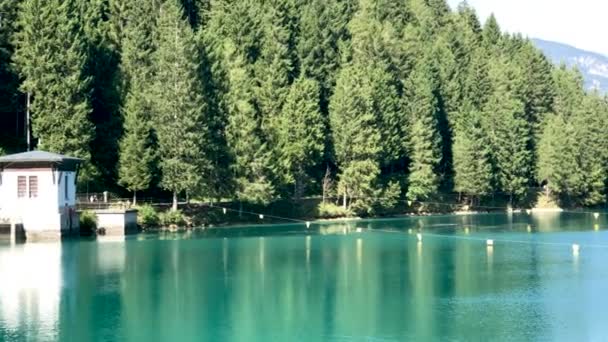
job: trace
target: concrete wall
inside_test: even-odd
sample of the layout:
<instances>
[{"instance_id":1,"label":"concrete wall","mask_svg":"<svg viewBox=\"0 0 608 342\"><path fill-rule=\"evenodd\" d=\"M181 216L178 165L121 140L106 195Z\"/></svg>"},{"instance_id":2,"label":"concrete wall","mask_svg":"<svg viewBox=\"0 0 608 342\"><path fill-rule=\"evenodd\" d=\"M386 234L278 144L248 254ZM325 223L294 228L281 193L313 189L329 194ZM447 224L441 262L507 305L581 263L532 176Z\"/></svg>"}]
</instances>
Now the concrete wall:
<instances>
[{"instance_id":1,"label":"concrete wall","mask_svg":"<svg viewBox=\"0 0 608 342\"><path fill-rule=\"evenodd\" d=\"M6 218L15 223L22 223L26 233L45 233L49 232L66 233L71 222L73 227L77 227L77 222L74 222L75 190L75 172L55 171L49 168L41 168L39 169L5 169L2 173L2 182L0 186L0 218ZM30 176L36 176L38 180L38 196L29 198L29 180ZM18 176L26 176L26 196L21 198L18 197ZM68 193L67 198L65 192L66 176Z\"/></svg>"},{"instance_id":2,"label":"concrete wall","mask_svg":"<svg viewBox=\"0 0 608 342\"><path fill-rule=\"evenodd\" d=\"M137 210L98 210L94 211L97 217L97 225L99 229L103 228L106 235L124 235L138 232L137 221Z\"/></svg>"}]
</instances>

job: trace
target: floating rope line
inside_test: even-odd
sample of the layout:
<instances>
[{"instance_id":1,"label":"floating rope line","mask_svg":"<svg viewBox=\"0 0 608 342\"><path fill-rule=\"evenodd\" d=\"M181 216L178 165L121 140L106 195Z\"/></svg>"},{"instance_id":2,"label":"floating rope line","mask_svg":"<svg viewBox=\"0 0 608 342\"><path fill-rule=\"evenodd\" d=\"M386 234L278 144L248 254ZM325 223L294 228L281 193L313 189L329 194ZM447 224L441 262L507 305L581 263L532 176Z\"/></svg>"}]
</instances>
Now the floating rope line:
<instances>
[{"instance_id":1,"label":"floating rope line","mask_svg":"<svg viewBox=\"0 0 608 342\"><path fill-rule=\"evenodd\" d=\"M488 248L493 248L497 244L518 244L561 247L571 247L573 255L578 256L581 248L585 248L608 249L608 245L586 244L555 242L528 240L506 239L489 239L485 237L481 237L441 234L426 233L418 227L416 234L416 238L419 244L423 242L424 237L428 237L442 239L453 239L484 242ZM471 227L481 230L482 229L486 231L500 228L526 225L530 229L530 223L521 223L509 223L501 225L488 226L470 225L449 225L432 228L430 229L434 231L449 230L469 232ZM229 208L210 204L208 207L222 210L225 215L227 211L256 216L263 220L265 217L305 224L307 229L310 228L311 221L258 213L249 211ZM410 236L416 231L410 227L407 231L384 229L373 229L366 229L371 232L398 234ZM592 214L597 219L600 214L596 212L592 212L571 211L572 213L587 214ZM360 233L364 230L358 227L355 232ZM599 229L597 224L595 230Z\"/></svg>"},{"instance_id":2,"label":"floating rope line","mask_svg":"<svg viewBox=\"0 0 608 342\"><path fill-rule=\"evenodd\" d=\"M233 212L237 212L240 214L245 214L249 215L256 216L261 220L265 218L270 218L298 223L305 223L307 230L311 225L311 221L309 221L298 219L291 218L265 214L242 210L219 206L211 204L207 205L209 208L221 209L225 215L228 211Z\"/></svg>"},{"instance_id":3,"label":"floating rope line","mask_svg":"<svg viewBox=\"0 0 608 342\"><path fill-rule=\"evenodd\" d=\"M312 222L308 220L297 219L293 218L274 215L270 215L261 213L237 209L211 204L203 204L210 208L221 209L225 215L228 211L255 216L262 220L266 217L269 218L297 223L304 223L308 229L312 223ZM407 203L410 208L414 204L440 205L453 207L464 206L461 204L444 202L430 201L411 201L413 200L382 198L384 197L374 198L362 198L365 199L377 199L393 200L402 203ZM485 209L500 210L510 213L527 213L529 216L535 212L530 209L513 209L508 207L488 206L478 205L473 208ZM559 213L582 214L590 214L598 221L601 215L608 215L608 212L595 212L579 210L561 210L555 212ZM542 211L538 213L543 213Z\"/></svg>"},{"instance_id":4,"label":"floating rope line","mask_svg":"<svg viewBox=\"0 0 608 342\"><path fill-rule=\"evenodd\" d=\"M474 204L473 208L484 209L488 209L499 210L507 212L511 211L513 213L526 213L530 214L535 213L545 213L548 211L536 210L528 208L513 208L501 206L475 205ZM393 200L402 203L407 203L410 207L414 204L428 204L458 207L469 206L461 204L445 202L429 201L416 201L400 199L395 200L395 199L379 197L380 198L362 198L365 199L374 199ZM597 219L602 215L608 215L608 212L589 211L583 210L569 210L561 209L554 212L559 213L589 214L591 214Z\"/></svg>"},{"instance_id":5,"label":"floating rope line","mask_svg":"<svg viewBox=\"0 0 608 342\"><path fill-rule=\"evenodd\" d=\"M608 245L588 244L569 243L561 242L552 242L529 240L503 239L489 239L485 237L464 236L427 233L420 232L415 235L418 242L422 242L423 238L427 237L441 239L449 239L471 241L485 242L487 246L494 247L497 243L502 244L514 244L537 245L559 247L572 247L573 253L578 254L581 248L608 249ZM373 232L395 234L409 236L412 234L407 234L406 232L395 230L372 229Z\"/></svg>"}]
</instances>

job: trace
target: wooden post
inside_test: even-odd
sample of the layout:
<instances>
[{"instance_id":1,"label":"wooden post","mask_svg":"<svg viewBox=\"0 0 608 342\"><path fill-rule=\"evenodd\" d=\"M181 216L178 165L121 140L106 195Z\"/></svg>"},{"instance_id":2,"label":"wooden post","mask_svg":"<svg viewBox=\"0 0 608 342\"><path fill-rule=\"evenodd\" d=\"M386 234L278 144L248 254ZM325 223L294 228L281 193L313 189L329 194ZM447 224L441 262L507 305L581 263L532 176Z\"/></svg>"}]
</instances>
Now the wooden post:
<instances>
[{"instance_id":1,"label":"wooden post","mask_svg":"<svg viewBox=\"0 0 608 342\"><path fill-rule=\"evenodd\" d=\"M11 221L10 226L10 244L12 245L16 243L16 225L15 223Z\"/></svg>"}]
</instances>

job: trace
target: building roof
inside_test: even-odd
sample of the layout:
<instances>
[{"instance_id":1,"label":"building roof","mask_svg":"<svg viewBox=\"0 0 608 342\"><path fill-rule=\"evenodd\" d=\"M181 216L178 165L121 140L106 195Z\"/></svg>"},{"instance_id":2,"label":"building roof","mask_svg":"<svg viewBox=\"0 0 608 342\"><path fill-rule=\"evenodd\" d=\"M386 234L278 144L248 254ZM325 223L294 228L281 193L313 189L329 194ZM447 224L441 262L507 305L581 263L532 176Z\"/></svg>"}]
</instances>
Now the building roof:
<instances>
[{"instance_id":1,"label":"building roof","mask_svg":"<svg viewBox=\"0 0 608 342\"><path fill-rule=\"evenodd\" d=\"M29 151L31 152L26 152L2 156L0 158L0 167L4 168L12 165L19 166L17 165L46 164L50 164L67 166L69 168L74 168L83 161L82 159L44 151Z\"/></svg>"}]
</instances>

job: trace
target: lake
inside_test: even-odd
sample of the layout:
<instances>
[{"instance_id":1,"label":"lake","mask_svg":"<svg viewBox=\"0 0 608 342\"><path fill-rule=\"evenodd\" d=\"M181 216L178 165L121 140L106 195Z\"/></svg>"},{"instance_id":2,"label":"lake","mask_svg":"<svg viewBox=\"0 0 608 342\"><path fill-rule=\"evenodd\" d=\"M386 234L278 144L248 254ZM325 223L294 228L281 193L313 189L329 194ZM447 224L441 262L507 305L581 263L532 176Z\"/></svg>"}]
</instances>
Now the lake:
<instances>
[{"instance_id":1,"label":"lake","mask_svg":"<svg viewBox=\"0 0 608 342\"><path fill-rule=\"evenodd\" d=\"M440 216L313 225L308 231L304 225L261 226L166 234L143 234L116 241L69 241L61 244L29 243L13 246L0 244L0 340L125 341L454 341L563 341L602 340L608 336L608 229L606 215L597 220L590 213L572 213L528 215L486 214L470 216ZM580 244L580 253L573 253L573 243ZM487 247L486 239L494 239L494 247ZM416 237L422 231L422 243Z\"/></svg>"}]
</instances>

